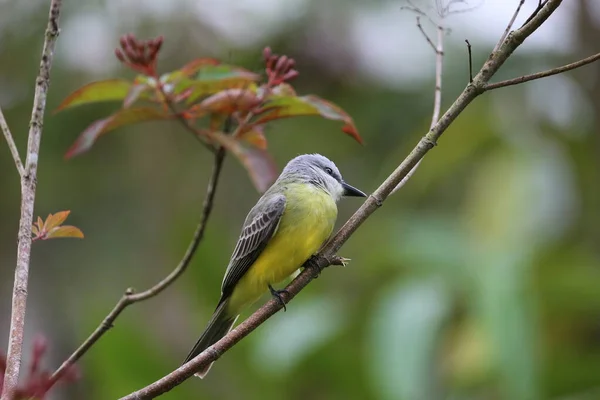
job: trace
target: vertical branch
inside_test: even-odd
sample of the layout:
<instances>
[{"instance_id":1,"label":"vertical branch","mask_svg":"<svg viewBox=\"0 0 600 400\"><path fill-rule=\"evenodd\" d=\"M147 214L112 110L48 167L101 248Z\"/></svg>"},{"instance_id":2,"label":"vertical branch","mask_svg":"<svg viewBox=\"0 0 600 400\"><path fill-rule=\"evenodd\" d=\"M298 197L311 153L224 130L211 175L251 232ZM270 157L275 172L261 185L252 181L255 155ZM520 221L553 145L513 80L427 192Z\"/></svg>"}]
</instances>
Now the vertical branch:
<instances>
[{"instance_id":1,"label":"vertical branch","mask_svg":"<svg viewBox=\"0 0 600 400\"><path fill-rule=\"evenodd\" d=\"M514 23L519 13L521 8L526 0L519 0L519 3L508 24L506 28L501 37L495 46L492 52L496 52L504 42L506 39L511 30Z\"/></svg>"},{"instance_id":2,"label":"vertical branch","mask_svg":"<svg viewBox=\"0 0 600 400\"><path fill-rule=\"evenodd\" d=\"M0 127L5 137L6 141L15 163L18 172L21 177L23 176L24 170L22 162L19 155L18 150L15 143L7 123L0 107Z\"/></svg>"},{"instance_id":3,"label":"vertical branch","mask_svg":"<svg viewBox=\"0 0 600 400\"><path fill-rule=\"evenodd\" d=\"M430 126L430 131L436 125L439 119L441 111L442 81L444 51L443 40L445 31L443 27L438 25L437 28L437 36L435 46L422 27L417 16L417 25L425 37L428 42L434 49L436 55L435 70L435 80L434 103L431 123ZM393 190L390 194L394 193L406 184L408 180L412 177L420 165L422 160L421 158Z\"/></svg>"},{"instance_id":4,"label":"vertical branch","mask_svg":"<svg viewBox=\"0 0 600 400\"><path fill-rule=\"evenodd\" d=\"M56 40L59 34L59 23L61 0L52 0L49 14L38 77L35 84L35 92L29 131L26 161L21 180L21 212L18 236L18 245L12 301L11 320L5 375L1 400L13 400L17 385L21 361L26 306L30 256L32 238L31 229L32 225L37 177L37 169L47 93L50 82L50 72L53 59Z\"/></svg>"}]
</instances>

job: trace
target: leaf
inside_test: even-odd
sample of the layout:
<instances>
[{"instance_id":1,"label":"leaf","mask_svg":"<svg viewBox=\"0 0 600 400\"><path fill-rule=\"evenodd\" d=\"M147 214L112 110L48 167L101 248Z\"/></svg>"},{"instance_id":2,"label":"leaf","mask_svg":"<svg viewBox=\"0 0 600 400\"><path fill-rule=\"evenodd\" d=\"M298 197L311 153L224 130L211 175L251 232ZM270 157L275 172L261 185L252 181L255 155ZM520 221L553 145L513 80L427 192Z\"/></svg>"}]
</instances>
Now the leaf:
<instances>
[{"instance_id":1,"label":"leaf","mask_svg":"<svg viewBox=\"0 0 600 400\"><path fill-rule=\"evenodd\" d=\"M218 65L205 65L200 68L194 78L182 80L174 92L186 88L191 89L191 93L187 100L188 104L192 103L202 97L223 91L229 89L245 89L254 93L257 89L255 82L260 81L260 75L256 74L245 69L224 64Z\"/></svg>"},{"instance_id":2,"label":"leaf","mask_svg":"<svg viewBox=\"0 0 600 400\"><path fill-rule=\"evenodd\" d=\"M207 132L208 136L234 154L246 169L250 176L252 181L259 192L262 193L267 190L270 185L274 182L278 175L276 166L271 156L265 150L254 147L250 147L244 146L242 142L231 137L221 132Z\"/></svg>"},{"instance_id":3,"label":"leaf","mask_svg":"<svg viewBox=\"0 0 600 400\"><path fill-rule=\"evenodd\" d=\"M262 108L262 112L254 122L259 124L278 119L300 116L305 116L318 115L328 119L341 121L345 122L342 128L343 132L349 135L362 144L363 142L351 117L339 107L316 96L310 95L298 97L294 96L280 96L276 95L269 97L266 103Z\"/></svg>"},{"instance_id":4,"label":"leaf","mask_svg":"<svg viewBox=\"0 0 600 400\"><path fill-rule=\"evenodd\" d=\"M44 224L43 229L45 231L49 231L54 228L60 226L66 219L70 213L69 209L68 211L64 211L58 212L54 214L49 214Z\"/></svg>"},{"instance_id":5,"label":"leaf","mask_svg":"<svg viewBox=\"0 0 600 400\"><path fill-rule=\"evenodd\" d=\"M260 102L255 93L245 89L228 89L219 92L203 100L202 102L191 107L186 114L193 118L199 118L207 114L219 113L228 115L238 111L246 112L256 107Z\"/></svg>"},{"instance_id":6,"label":"leaf","mask_svg":"<svg viewBox=\"0 0 600 400\"><path fill-rule=\"evenodd\" d=\"M136 107L134 108L123 109L108 117L94 122L84 130L67 152L65 156L67 159L89 150L98 138L98 137L119 127L140 122L173 118L173 115L159 109L151 107Z\"/></svg>"},{"instance_id":7,"label":"leaf","mask_svg":"<svg viewBox=\"0 0 600 400\"><path fill-rule=\"evenodd\" d=\"M61 227L56 227L51 230L45 235L44 239L61 238L68 238L66 237L75 238L84 238L83 232L78 228L74 226L59 226Z\"/></svg>"},{"instance_id":8,"label":"leaf","mask_svg":"<svg viewBox=\"0 0 600 400\"><path fill-rule=\"evenodd\" d=\"M145 98L147 99L151 98L150 92L155 88L156 84L155 79L150 80L148 77L141 75L135 78L135 80L133 84L130 88L123 102L123 107L126 108L130 107L136 101L141 98Z\"/></svg>"},{"instance_id":9,"label":"leaf","mask_svg":"<svg viewBox=\"0 0 600 400\"><path fill-rule=\"evenodd\" d=\"M43 220L38 215L37 222L38 228L40 231L43 230L44 224Z\"/></svg>"},{"instance_id":10,"label":"leaf","mask_svg":"<svg viewBox=\"0 0 600 400\"><path fill-rule=\"evenodd\" d=\"M265 136L263 130L258 127L254 127L254 129L244 133L239 138L244 141L249 143L255 147L262 150L267 150L267 141Z\"/></svg>"},{"instance_id":11,"label":"leaf","mask_svg":"<svg viewBox=\"0 0 600 400\"><path fill-rule=\"evenodd\" d=\"M202 68L209 66L215 66L220 64L219 60L212 58L199 58L189 62L181 68L178 72L185 76L191 76L196 73Z\"/></svg>"},{"instance_id":12,"label":"leaf","mask_svg":"<svg viewBox=\"0 0 600 400\"><path fill-rule=\"evenodd\" d=\"M67 97L59 106L55 111L56 112L69 108L85 104L98 102L111 101L119 101L125 99L128 94L131 87L132 83L126 80L118 79L110 79L91 83L80 88Z\"/></svg>"}]
</instances>

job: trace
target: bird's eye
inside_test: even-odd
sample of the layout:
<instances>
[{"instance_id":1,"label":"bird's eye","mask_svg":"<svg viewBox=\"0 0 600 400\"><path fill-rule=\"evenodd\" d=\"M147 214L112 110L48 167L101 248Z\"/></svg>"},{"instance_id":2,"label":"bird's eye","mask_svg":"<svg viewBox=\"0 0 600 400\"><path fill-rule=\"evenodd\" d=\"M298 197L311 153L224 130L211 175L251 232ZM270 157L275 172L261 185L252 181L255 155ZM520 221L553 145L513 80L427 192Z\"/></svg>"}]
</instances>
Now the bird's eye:
<instances>
[{"instance_id":1,"label":"bird's eye","mask_svg":"<svg viewBox=\"0 0 600 400\"><path fill-rule=\"evenodd\" d=\"M324 170L327 174L331 175L333 174L333 170L329 167L325 167Z\"/></svg>"}]
</instances>

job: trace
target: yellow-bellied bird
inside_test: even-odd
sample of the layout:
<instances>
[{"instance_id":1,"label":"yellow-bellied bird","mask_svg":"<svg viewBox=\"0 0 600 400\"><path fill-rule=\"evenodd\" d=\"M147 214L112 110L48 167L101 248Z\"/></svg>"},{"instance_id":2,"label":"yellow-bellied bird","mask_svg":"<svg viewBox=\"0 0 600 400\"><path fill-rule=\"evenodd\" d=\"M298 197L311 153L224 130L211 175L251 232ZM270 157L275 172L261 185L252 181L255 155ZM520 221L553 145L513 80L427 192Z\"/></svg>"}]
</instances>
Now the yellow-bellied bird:
<instances>
[{"instance_id":1,"label":"yellow-bellied bird","mask_svg":"<svg viewBox=\"0 0 600 400\"><path fill-rule=\"evenodd\" d=\"M231 330L241 311L259 299L267 289L284 304L279 293L272 285L279 283L299 269L324 243L331 235L337 216L337 201L343 196L366 196L363 192L344 182L336 165L324 156L317 154L300 155L290 161L276 181L263 195L249 213L244 223L242 231L224 276L221 298L206 329L183 363L189 361L219 340ZM212 363L195 375L202 378L208 373Z\"/></svg>"}]
</instances>

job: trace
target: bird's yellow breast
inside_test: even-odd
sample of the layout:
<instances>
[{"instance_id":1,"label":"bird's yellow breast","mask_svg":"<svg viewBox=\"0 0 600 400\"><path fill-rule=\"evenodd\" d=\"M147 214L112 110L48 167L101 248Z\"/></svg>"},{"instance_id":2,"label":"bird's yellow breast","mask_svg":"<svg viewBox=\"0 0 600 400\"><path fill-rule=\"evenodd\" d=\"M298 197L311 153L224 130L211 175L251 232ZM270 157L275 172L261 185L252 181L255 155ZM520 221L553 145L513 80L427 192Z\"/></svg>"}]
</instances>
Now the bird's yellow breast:
<instances>
[{"instance_id":1,"label":"bird's yellow breast","mask_svg":"<svg viewBox=\"0 0 600 400\"><path fill-rule=\"evenodd\" d=\"M318 251L331 234L337 217L337 207L332 197L323 191L309 184L288 184L283 193L286 197L286 206L275 235L271 238L264 250L236 286L232 293L228 307L231 312L237 314L243 308L255 302L268 289L268 285L275 285L291 275L311 256Z\"/></svg>"}]
</instances>

